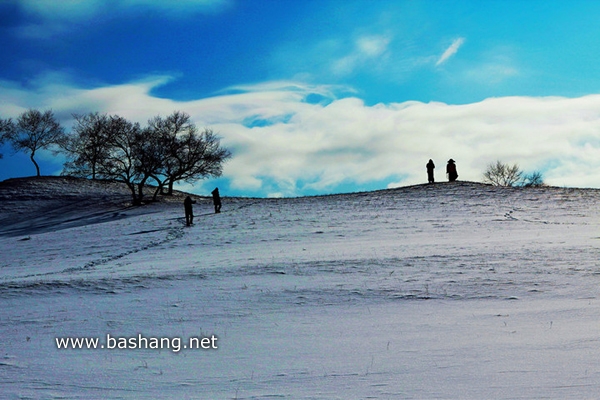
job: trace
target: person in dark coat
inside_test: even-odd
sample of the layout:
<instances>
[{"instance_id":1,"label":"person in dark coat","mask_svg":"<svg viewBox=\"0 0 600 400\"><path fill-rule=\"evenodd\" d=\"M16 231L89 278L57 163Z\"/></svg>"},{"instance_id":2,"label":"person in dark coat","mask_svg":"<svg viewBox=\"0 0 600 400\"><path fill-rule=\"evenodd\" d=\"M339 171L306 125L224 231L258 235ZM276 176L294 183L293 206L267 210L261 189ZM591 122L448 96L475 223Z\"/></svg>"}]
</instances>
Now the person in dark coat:
<instances>
[{"instance_id":1,"label":"person in dark coat","mask_svg":"<svg viewBox=\"0 0 600 400\"><path fill-rule=\"evenodd\" d=\"M216 187L211 193L212 193L214 206L215 208L215 213L220 213L221 207L221 200L218 187L217 189Z\"/></svg>"},{"instance_id":2,"label":"person in dark coat","mask_svg":"<svg viewBox=\"0 0 600 400\"><path fill-rule=\"evenodd\" d=\"M450 159L447 164L447 166L446 171L448 176L449 182L455 182L458 177L457 169L456 168L455 161L452 159Z\"/></svg>"},{"instance_id":3,"label":"person in dark coat","mask_svg":"<svg viewBox=\"0 0 600 400\"><path fill-rule=\"evenodd\" d=\"M192 200L190 196L187 196L184 201L185 216L186 220L186 225L189 226L193 224L193 208L192 204L196 204L196 200Z\"/></svg>"},{"instance_id":4,"label":"person in dark coat","mask_svg":"<svg viewBox=\"0 0 600 400\"><path fill-rule=\"evenodd\" d=\"M428 180L429 183L434 183L434 171L435 167L434 163L431 158L426 166L427 170Z\"/></svg>"}]
</instances>

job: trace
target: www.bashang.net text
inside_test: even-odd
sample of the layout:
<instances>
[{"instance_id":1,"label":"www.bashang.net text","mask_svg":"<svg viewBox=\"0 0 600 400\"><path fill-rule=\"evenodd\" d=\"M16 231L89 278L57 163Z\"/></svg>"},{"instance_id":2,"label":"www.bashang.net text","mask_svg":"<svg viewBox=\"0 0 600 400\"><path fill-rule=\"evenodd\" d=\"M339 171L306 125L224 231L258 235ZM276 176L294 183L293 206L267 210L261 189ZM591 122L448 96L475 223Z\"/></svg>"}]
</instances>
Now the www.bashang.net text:
<instances>
[{"instance_id":1,"label":"www.bashang.net text","mask_svg":"<svg viewBox=\"0 0 600 400\"><path fill-rule=\"evenodd\" d=\"M186 340L176 337L171 338L167 337L146 337L141 334L129 337L120 337L107 334L103 342L100 337L59 337L55 338L56 345L58 349L87 349L110 350L141 349L170 350L175 353L185 349L194 350L215 350L218 348L217 343L218 338L214 335L206 336L190 337Z\"/></svg>"}]
</instances>

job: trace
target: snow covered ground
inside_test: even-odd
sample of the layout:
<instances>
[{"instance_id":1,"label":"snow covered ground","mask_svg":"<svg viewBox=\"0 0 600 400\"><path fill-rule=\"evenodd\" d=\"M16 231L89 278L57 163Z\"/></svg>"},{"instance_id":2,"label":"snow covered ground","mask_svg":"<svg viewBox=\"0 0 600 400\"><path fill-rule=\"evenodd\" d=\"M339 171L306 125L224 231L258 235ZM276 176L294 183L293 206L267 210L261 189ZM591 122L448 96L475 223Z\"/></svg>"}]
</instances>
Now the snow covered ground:
<instances>
[{"instance_id":1,"label":"snow covered ground","mask_svg":"<svg viewBox=\"0 0 600 400\"><path fill-rule=\"evenodd\" d=\"M0 385L3 398L82 399L246 399L250 398L331 399L434 399L597 398L600 386L600 191L556 188L510 189L465 182L424 185L375 192L291 199L224 199L223 212L215 216L209 198L197 198L195 227L184 227L181 196L169 202L136 208L126 208L127 192L108 184L101 188L55 178L23 184L0 182ZM164 348L116 349L110 338L164 340ZM99 338L98 349L58 349L56 338ZM183 348L191 338L214 338L209 348Z\"/></svg>"}]
</instances>

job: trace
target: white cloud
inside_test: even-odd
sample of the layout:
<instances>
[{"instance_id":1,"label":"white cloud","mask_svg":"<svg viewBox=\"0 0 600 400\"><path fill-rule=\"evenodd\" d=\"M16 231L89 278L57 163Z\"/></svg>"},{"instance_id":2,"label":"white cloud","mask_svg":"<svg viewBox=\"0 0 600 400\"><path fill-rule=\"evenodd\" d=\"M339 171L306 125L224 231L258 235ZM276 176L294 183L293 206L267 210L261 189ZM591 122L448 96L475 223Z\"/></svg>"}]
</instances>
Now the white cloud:
<instances>
[{"instance_id":1,"label":"white cloud","mask_svg":"<svg viewBox=\"0 0 600 400\"><path fill-rule=\"evenodd\" d=\"M576 98L548 97L515 97L491 98L481 102L463 105L436 103L406 102L368 106L356 97L336 99L337 87L310 85L297 82L273 82L236 88L235 94L225 94L193 101L179 102L150 96L151 89L168 81L169 77L156 77L143 81L91 89L82 89L57 76L40 79L32 87L24 88L12 82L0 82L4 89L0 95L0 116L10 117L29 107L50 108L70 127L70 113L92 111L115 113L143 123L152 116L168 114L177 109L189 113L199 127L210 127L222 136L224 145L232 149L235 155L225 168L224 177L229 179L233 188L266 194L291 196L316 191L323 193L331 192L344 183L388 182L403 185L426 182L425 164L430 157L437 163L436 180L444 180L445 163L450 157L457 161L459 179L479 181L486 165L498 159L511 163L518 162L525 171L542 170L548 183L563 186L600 187L600 94ZM305 101L311 94L327 97L328 101L315 104Z\"/></svg>"},{"instance_id":2,"label":"white cloud","mask_svg":"<svg viewBox=\"0 0 600 400\"><path fill-rule=\"evenodd\" d=\"M496 85L502 83L508 79L520 74L519 68L517 68L511 49L507 47L500 47L492 50L485 55L485 60L479 63L475 63L463 71L463 77L466 81L481 85Z\"/></svg>"},{"instance_id":3,"label":"white cloud","mask_svg":"<svg viewBox=\"0 0 600 400\"><path fill-rule=\"evenodd\" d=\"M347 55L334 61L332 67L332 72L337 75L347 75L353 73L359 68L363 67L368 63L378 59L385 55L389 45L391 38L387 36L375 35L370 35L368 36L362 36L357 39L354 44L354 49Z\"/></svg>"},{"instance_id":4,"label":"white cloud","mask_svg":"<svg viewBox=\"0 0 600 400\"><path fill-rule=\"evenodd\" d=\"M359 52L362 55L369 58L378 57L384 53L387 49L390 42L390 38L385 36L366 36L358 39L356 45Z\"/></svg>"},{"instance_id":5,"label":"white cloud","mask_svg":"<svg viewBox=\"0 0 600 400\"><path fill-rule=\"evenodd\" d=\"M457 52L462 45L464 43L465 39L461 37L454 40L452 44L447 48L440 58L439 58L436 63L436 67L444 63Z\"/></svg>"}]
</instances>

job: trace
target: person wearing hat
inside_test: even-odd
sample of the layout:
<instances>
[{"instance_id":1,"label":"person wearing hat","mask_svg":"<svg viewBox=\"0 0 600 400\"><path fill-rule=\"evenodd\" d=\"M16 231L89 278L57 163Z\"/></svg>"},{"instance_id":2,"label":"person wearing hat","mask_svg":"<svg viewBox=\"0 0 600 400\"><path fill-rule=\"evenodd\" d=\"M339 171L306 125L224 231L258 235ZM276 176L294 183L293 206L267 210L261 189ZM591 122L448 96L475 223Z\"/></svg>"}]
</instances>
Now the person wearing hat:
<instances>
[{"instance_id":1,"label":"person wearing hat","mask_svg":"<svg viewBox=\"0 0 600 400\"><path fill-rule=\"evenodd\" d=\"M447 166L446 171L448 176L449 182L455 182L458 177L457 169L456 168L455 161L452 159L450 159L447 164Z\"/></svg>"}]
</instances>

